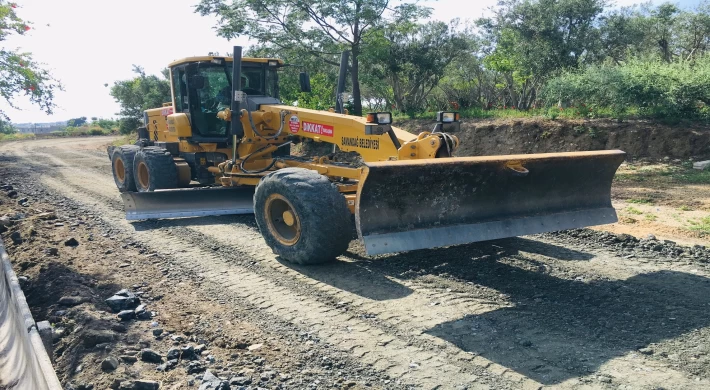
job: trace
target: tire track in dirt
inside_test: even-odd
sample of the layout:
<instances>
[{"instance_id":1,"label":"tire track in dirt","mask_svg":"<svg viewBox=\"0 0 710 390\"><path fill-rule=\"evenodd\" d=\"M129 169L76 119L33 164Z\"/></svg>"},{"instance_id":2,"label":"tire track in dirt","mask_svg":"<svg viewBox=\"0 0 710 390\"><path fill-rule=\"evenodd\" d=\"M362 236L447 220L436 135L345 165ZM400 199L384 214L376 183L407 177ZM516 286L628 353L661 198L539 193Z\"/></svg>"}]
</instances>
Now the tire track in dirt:
<instances>
[{"instance_id":1,"label":"tire track in dirt","mask_svg":"<svg viewBox=\"0 0 710 390\"><path fill-rule=\"evenodd\" d=\"M230 224L224 229L215 229L213 225L203 226L191 226L189 221L179 227L202 234L192 243L204 246L206 239L213 239L221 247L227 246L230 252L236 251L243 257L256 260L266 267L271 268L261 272L262 276L272 279L277 278L283 283L284 275L301 285L292 286L290 290L311 289L333 296L332 303L345 302L366 318L376 317L381 321L380 330L395 331L398 337L426 349L434 348L452 357L453 363L465 370L480 370L486 368L515 382L521 383L527 381L524 377L482 357L463 352L458 348L440 338L426 334L427 330L443 323L456 320L465 315L476 315L507 306L488 299L462 299L449 291L436 291L416 283L410 283L400 280L383 279L384 291L377 293L371 290L373 283L367 283L372 274L345 272L341 269L342 262L323 267L304 267L290 266L277 260L266 245L257 229L243 224ZM122 205L113 201L117 196L111 180L92 174L83 175L71 184L105 198L118 211L122 210ZM54 162L65 169L74 172L68 176L78 176L77 169L65 164L60 157L39 152L34 152ZM389 299L366 299L361 295L387 297L391 293L396 296L396 303ZM332 286L348 284L348 291ZM319 275L316 279L312 278L314 268ZM532 381L528 387L541 386ZM352 259L343 256L343 260L353 263ZM309 272L311 276L304 276L303 271ZM239 237L239 243L235 242L234 237ZM322 279L331 279L325 284Z\"/></svg>"},{"instance_id":2,"label":"tire track in dirt","mask_svg":"<svg viewBox=\"0 0 710 390\"><path fill-rule=\"evenodd\" d=\"M244 292L244 284L256 289L267 286L272 295L251 294L251 290L236 296L261 306L265 311L315 329L324 339L347 347L355 356L379 369L417 384L435 386L445 377L450 380L443 385L448 388L457 382L451 378L462 378L462 371L477 372L480 382L494 384L495 388L509 387L536 388L540 384L483 357L470 355L441 338L428 335L424 331L444 322L449 322L468 314L480 314L503 306L498 302L490 302L465 293L459 294L443 289L430 289L415 279L403 280L387 275L377 275L377 265L370 270L366 264L354 267L363 261L347 256L333 268L327 267L319 272L295 267L275 261L253 224L232 222L227 218L217 219L221 224L187 226L179 222L164 222L152 223L161 230L134 232L134 226L123 220L122 206L112 181L100 164L101 157L93 153L90 158L97 161L96 174L75 168L74 161L84 163L84 154L76 152L66 153L61 149L43 149L39 155L60 167L63 176L75 190L66 189L66 183L54 178L43 179L52 187L99 210L107 222L114 225L120 220L121 229L128 234L139 234L142 240L164 253L172 253L180 265L199 274ZM236 259L243 258L244 263L255 260L265 269L258 272L240 267L213 256L208 249L195 249L195 241L212 240L226 251L238 253ZM666 378L659 383L672 383L681 388L702 388L681 373L663 365L650 364L663 371ZM368 276L380 277L385 289L394 290L395 299L364 298L371 283L363 283ZM299 285L332 296L332 302L321 302L297 293L294 299L293 287L283 287L283 278L292 279ZM599 372L616 372L615 379L639 369L625 361L613 360L601 367ZM347 302L351 310L366 318L372 313L380 323L358 319L347 313L343 314L338 310L337 302ZM575 388L582 383L572 380L555 386ZM174 233L182 233L187 230L194 237L175 239ZM38 152L25 150L20 153L23 157L38 156ZM339 335L341 322L349 336ZM343 274L343 266L359 272ZM86 196L86 190L100 198L88 201L92 196ZM329 271L336 275L329 279L325 276ZM605 267L606 260L599 267L602 274ZM411 370L408 363L420 366ZM628 383L637 384L633 378L628 378ZM390 359L400 363L391 366ZM629 277L636 273L625 270ZM198 265L193 257L202 259ZM212 267L219 270L208 271ZM432 355L427 349L435 351Z\"/></svg>"},{"instance_id":3,"label":"tire track in dirt","mask_svg":"<svg viewBox=\"0 0 710 390\"><path fill-rule=\"evenodd\" d=\"M22 150L20 157L31 155L52 163L66 181L45 175L41 179L47 186L68 197L80 201L96 211L108 223L116 227L116 221L121 221L118 227L125 233L134 235L138 240L163 253L170 253L175 262L191 273L228 289L240 300L246 300L268 313L299 324L321 338L350 352L361 361L387 373L394 378L426 388L452 388L457 385L465 385L469 388L489 388L485 383L475 384L479 376L465 372L459 367L448 362L437 353L410 346L408 342L391 336L348 313L285 289L263 277L225 262L215 257L209 249L203 250L180 238L157 231L134 231L132 225L123 219L122 206L110 180L74 167L57 156L41 152ZM298 273L305 286L317 287L320 283ZM500 378L496 381L496 388L509 388L508 380ZM518 383L525 378L508 374ZM87 191L97 196L88 196ZM111 206L106 208L107 201Z\"/></svg>"}]
</instances>

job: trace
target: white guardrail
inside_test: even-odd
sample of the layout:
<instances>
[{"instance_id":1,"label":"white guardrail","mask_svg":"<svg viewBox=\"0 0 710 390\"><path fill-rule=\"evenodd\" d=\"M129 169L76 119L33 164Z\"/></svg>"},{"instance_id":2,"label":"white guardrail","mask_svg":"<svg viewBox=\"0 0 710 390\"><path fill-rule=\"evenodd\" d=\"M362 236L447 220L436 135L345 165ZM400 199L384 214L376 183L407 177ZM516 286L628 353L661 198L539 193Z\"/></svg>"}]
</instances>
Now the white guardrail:
<instances>
[{"instance_id":1,"label":"white guardrail","mask_svg":"<svg viewBox=\"0 0 710 390\"><path fill-rule=\"evenodd\" d=\"M62 390L61 384L58 379L39 333L11 264L3 243L0 238L0 256L1 260L0 287L0 389L15 390Z\"/></svg>"}]
</instances>

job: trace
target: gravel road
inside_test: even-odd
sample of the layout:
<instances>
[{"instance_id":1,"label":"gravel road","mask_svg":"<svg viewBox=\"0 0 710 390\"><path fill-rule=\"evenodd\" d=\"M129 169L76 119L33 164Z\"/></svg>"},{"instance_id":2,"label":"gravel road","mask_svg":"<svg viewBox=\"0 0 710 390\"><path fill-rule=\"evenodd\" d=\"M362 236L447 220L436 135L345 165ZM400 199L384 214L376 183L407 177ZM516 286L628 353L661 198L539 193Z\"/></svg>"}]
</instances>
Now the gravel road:
<instances>
[{"instance_id":1,"label":"gravel road","mask_svg":"<svg viewBox=\"0 0 710 390\"><path fill-rule=\"evenodd\" d=\"M356 241L336 263L305 268L277 259L263 241L251 215L136 222L125 222L120 196L114 184L105 148L111 137L75 139L51 139L0 144L0 162L9 181L46 202L97 216L97 226L112 237L119 252L124 241L134 242L163 259L159 265L141 258L125 258L135 272L153 273L158 266L164 279L184 281L181 293L212 296L224 312L233 312L269 337L302 343L294 354L316 349L324 357L340 361L339 373L307 385L287 380L267 388L338 388L345 386L339 377L357 378L350 387L446 389L710 389L710 266L707 249L587 231L500 240L448 248L374 257L368 257ZM284 354L283 359L300 360L300 355ZM302 370L295 369L291 376L297 377ZM199 306L191 313L199 315Z\"/></svg>"}]
</instances>

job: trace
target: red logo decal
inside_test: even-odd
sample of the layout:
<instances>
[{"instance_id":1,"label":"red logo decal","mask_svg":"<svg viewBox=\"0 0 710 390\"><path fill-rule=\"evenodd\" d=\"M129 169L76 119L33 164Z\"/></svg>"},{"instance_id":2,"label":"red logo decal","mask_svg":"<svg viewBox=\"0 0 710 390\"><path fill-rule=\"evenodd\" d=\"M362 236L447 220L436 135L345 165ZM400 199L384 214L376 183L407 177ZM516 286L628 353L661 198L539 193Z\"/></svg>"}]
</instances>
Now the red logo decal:
<instances>
[{"instance_id":1,"label":"red logo decal","mask_svg":"<svg viewBox=\"0 0 710 390\"><path fill-rule=\"evenodd\" d=\"M298 118L296 115L292 115L289 120L289 128L292 133L298 133L298 132L300 128L300 123Z\"/></svg>"},{"instance_id":2,"label":"red logo decal","mask_svg":"<svg viewBox=\"0 0 710 390\"><path fill-rule=\"evenodd\" d=\"M332 126L307 122L303 121L303 131L305 132L331 137L333 137L334 130Z\"/></svg>"},{"instance_id":3,"label":"red logo decal","mask_svg":"<svg viewBox=\"0 0 710 390\"><path fill-rule=\"evenodd\" d=\"M161 111L161 116L167 116L173 114L173 107L171 106L172 107L163 108Z\"/></svg>"}]
</instances>

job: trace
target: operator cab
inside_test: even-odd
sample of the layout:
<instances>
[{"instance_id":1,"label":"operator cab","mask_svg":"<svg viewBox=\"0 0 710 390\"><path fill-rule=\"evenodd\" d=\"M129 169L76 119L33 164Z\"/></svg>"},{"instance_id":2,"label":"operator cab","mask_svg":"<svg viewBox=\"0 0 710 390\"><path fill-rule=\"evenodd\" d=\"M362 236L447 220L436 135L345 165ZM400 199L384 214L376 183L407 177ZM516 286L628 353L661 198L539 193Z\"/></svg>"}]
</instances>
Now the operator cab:
<instances>
[{"instance_id":1,"label":"operator cab","mask_svg":"<svg viewBox=\"0 0 710 390\"><path fill-rule=\"evenodd\" d=\"M192 130L192 140L196 142L207 142L230 143L229 123L217 117L218 112L230 107L232 96L232 66L233 62L231 57L194 57L176 61L169 65L173 90L174 112L185 113L189 119ZM277 69L283 65L282 60L259 58L242 58L241 77L241 89L248 97L249 110L256 110L260 104L279 104L278 78Z\"/></svg>"}]
</instances>

